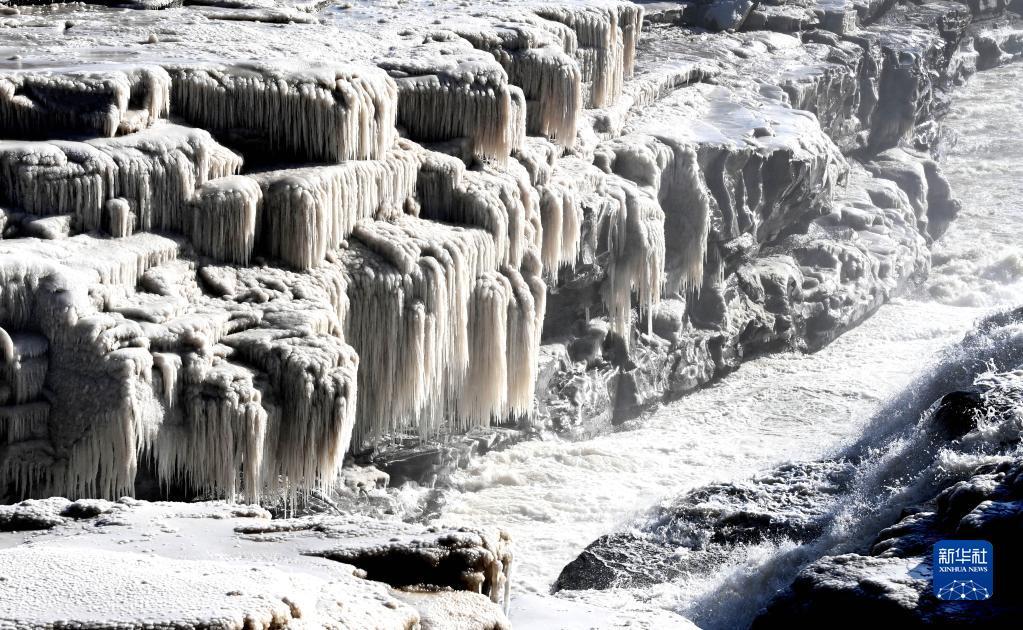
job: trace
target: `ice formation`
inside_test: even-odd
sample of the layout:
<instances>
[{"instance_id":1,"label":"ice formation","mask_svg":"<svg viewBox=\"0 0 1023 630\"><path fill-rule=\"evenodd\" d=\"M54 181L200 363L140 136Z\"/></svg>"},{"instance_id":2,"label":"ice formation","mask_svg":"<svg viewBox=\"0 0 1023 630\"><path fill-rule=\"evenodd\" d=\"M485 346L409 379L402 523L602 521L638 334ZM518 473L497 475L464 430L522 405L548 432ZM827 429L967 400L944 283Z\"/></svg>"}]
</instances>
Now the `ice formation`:
<instances>
[{"instance_id":1,"label":"ice formation","mask_svg":"<svg viewBox=\"0 0 1023 630\"><path fill-rule=\"evenodd\" d=\"M48 138L64 134L107 137L132 133L148 128L158 120L166 118L170 105L170 78L166 70L156 65L99 70L67 71L57 73L11 72L0 78L0 134L5 138Z\"/></svg>"},{"instance_id":2,"label":"ice formation","mask_svg":"<svg viewBox=\"0 0 1023 630\"><path fill-rule=\"evenodd\" d=\"M50 498L0 507L0 602L0 626L36 629L71 624L84 628L352 628L406 629L422 627L447 627L447 615L468 627L507 630L510 626L501 606L507 604L508 569L513 555L507 535L499 530L452 529L447 531L354 515L272 520L265 508L221 502L153 503L125 498L115 501ZM411 571L388 571L406 561Z\"/></svg>"},{"instance_id":3,"label":"ice formation","mask_svg":"<svg viewBox=\"0 0 1023 630\"><path fill-rule=\"evenodd\" d=\"M583 212L571 179L551 171L561 153L575 145L583 102L613 102L632 67L641 11L625 2L607 2L596 8L578 6L545 16L527 2L474 18L486 32L451 21L417 37L382 27L380 41L361 50L332 44L347 17L324 13L333 26L306 29L320 50L317 64L289 62L252 51L247 59L223 44L237 38L213 21L187 43L168 32L152 36L146 14L105 31L106 9L82 8L94 19L69 30L68 46L130 48L145 40L144 63L95 65L83 58L65 64L61 47L27 47L28 68L4 72L0 164L8 237L3 244L5 375L3 476L16 493L110 497L131 493L140 470L165 485L255 499L279 485L300 491L333 483L347 451L403 430L425 437L530 415L548 280L578 255ZM273 29L255 27L257 48L288 40ZM239 30L264 20L238 10ZM28 8L6 15L16 22L36 13ZM9 43L18 46L24 32L14 28ZM171 10L188 25L189 9ZM210 18L233 20L226 8Z\"/></svg>"},{"instance_id":4,"label":"ice formation","mask_svg":"<svg viewBox=\"0 0 1023 630\"><path fill-rule=\"evenodd\" d=\"M359 2L323 7L291 2L142 4L127 13L93 5L6 10L0 43L11 55L0 68L0 342L3 352L0 422L0 484L16 495L117 496L134 492L136 482L253 500L279 491L302 492L333 485L348 453L367 453L390 440L427 439L502 423L548 422L553 408L578 416L591 398L631 410L671 389L682 392L732 368L747 351L823 344L927 270L926 242L945 228L958 209L934 161L906 147L912 138L924 143L937 92L970 71L971 52L958 46L969 18L966 5L862 3L770 7L740 2L700 2L684 11L660 6L645 10L625 0L482 3L467 12L460 2L444 0L428 6ZM984 60L1012 55L1012 39L992 36ZM40 24L61 28L61 38L35 38ZM700 33L686 26L726 26L743 32ZM595 377L595 398L572 394ZM542 371L539 357L566 357ZM883 13L892 30L871 25Z\"/></svg>"},{"instance_id":5,"label":"ice formation","mask_svg":"<svg viewBox=\"0 0 1023 630\"><path fill-rule=\"evenodd\" d=\"M256 228L256 214L262 198L261 188L253 179L242 176L229 176L211 180L196 190L192 204L192 223L188 232L191 242L199 253L210 256L217 256L228 262L244 265L248 264L254 248ZM118 232L128 231L119 227ZM116 223L123 224L123 218ZM118 218L123 215L117 213Z\"/></svg>"},{"instance_id":6,"label":"ice formation","mask_svg":"<svg viewBox=\"0 0 1023 630\"><path fill-rule=\"evenodd\" d=\"M190 231L191 217L188 204L197 188L208 180L234 174L241 166L241 158L215 142L207 132L198 129L166 125L117 138L88 140L84 142L58 140L32 142L0 141L0 180L4 185L0 198L4 204L39 215L75 214L82 231L109 230L105 218L107 202L116 198L125 199L135 217L136 229L143 231L157 230ZM123 221L123 213L112 213Z\"/></svg>"},{"instance_id":7,"label":"ice formation","mask_svg":"<svg viewBox=\"0 0 1023 630\"><path fill-rule=\"evenodd\" d=\"M333 162L378 158L394 143L394 123L396 111L396 87L381 70L373 67L317 66L303 65L299 68L283 64L266 65L241 63L226 66L174 68L171 94L175 112L191 123L246 145L258 142L258 150L307 162Z\"/></svg>"},{"instance_id":8,"label":"ice formation","mask_svg":"<svg viewBox=\"0 0 1023 630\"><path fill-rule=\"evenodd\" d=\"M391 151L383 160L350 161L331 166L306 167L256 173L253 177L263 192L258 205L258 238L260 249L270 256L298 269L309 269L324 263L328 252L341 246L362 219L383 219L396 217L404 213L406 203L413 198L419 170L419 158L414 150Z\"/></svg>"}]
</instances>

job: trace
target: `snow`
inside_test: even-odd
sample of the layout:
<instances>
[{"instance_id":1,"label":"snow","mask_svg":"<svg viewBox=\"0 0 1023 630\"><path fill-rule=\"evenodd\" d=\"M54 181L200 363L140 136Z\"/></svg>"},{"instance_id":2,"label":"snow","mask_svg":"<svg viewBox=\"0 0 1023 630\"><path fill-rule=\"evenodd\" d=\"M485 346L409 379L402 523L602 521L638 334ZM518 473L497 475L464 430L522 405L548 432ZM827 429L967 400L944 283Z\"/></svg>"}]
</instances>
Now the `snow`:
<instances>
[{"instance_id":1,"label":"snow","mask_svg":"<svg viewBox=\"0 0 1023 630\"><path fill-rule=\"evenodd\" d=\"M225 628L324 627L335 625L354 627L375 622L382 627L399 627L413 623L417 613L388 597L384 588L350 587L357 578L325 583L306 576L288 575L273 569L226 562L170 560L145 554L102 551L85 548L68 547L59 549L16 548L0 551L0 595L6 603L0 621L4 626L38 628L69 622L83 628L191 628L212 627Z\"/></svg>"},{"instance_id":2,"label":"snow","mask_svg":"<svg viewBox=\"0 0 1023 630\"><path fill-rule=\"evenodd\" d=\"M276 627L407 628L432 617L434 627L443 628L444 615L460 615L493 629L509 627L496 602L503 602L511 552L507 537L499 531L440 530L355 516L272 521L263 508L222 503L151 503L133 500L72 502L56 498L0 508L0 599L6 603L0 614L0 627L49 627L63 621L87 627L186 627L265 628ZM467 581L451 584L435 582L445 574L428 569L414 582L404 582L411 592L397 591L350 565L317 557L337 551L341 544L349 561L371 568L371 557L394 569L397 557L422 558L421 563L440 557L447 568ZM50 529L4 533L11 524L17 530ZM22 515L19 521L5 519L14 513Z\"/></svg>"}]
</instances>

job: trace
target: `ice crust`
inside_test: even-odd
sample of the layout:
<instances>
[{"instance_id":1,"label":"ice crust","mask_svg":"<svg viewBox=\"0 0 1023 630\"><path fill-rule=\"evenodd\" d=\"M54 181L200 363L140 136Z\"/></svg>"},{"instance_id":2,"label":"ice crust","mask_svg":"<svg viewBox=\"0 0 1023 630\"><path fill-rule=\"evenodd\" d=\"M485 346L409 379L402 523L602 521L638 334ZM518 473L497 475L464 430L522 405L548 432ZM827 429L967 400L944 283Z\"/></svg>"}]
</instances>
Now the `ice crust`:
<instances>
[{"instance_id":1,"label":"ice crust","mask_svg":"<svg viewBox=\"0 0 1023 630\"><path fill-rule=\"evenodd\" d=\"M269 512L259 507L223 503L153 503L125 498L117 501L52 499L0 506L0 628L49 628L70 625L86 628L352 628L408 629L422 626L445 627L445 613L470 623L456 627L509 628L501 606L506 604L505 586L511 558L510 542L502 531L458 530L444 532L401 523L354 516L271 520ZM417 573L415 581L395 579L393 575L371 576L359 565L418 558L423 567L439 554L452 575L465 575L468 582L442 583L442 573ZM319 557L344 544L345 561L329 561Z\"/></svg>"}]
</instances>

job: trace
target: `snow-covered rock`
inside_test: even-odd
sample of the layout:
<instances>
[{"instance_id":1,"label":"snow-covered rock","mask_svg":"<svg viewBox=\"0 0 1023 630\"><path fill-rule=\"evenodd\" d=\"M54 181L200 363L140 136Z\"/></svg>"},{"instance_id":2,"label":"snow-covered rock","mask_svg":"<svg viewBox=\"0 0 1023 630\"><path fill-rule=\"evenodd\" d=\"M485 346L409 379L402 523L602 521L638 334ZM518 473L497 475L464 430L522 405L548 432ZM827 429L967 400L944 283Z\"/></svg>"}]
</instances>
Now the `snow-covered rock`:
<instances>
[{"instance_id":1,"label":"snow-covered rock","mask_svg":"<svg viewBox=\"0 0 1023 630\"><path fill-rule=\"evenodd\" d=\"M90 628L198 627L253 628L392 628L406 630L411 627L504 629L510 627L501 607L507 605L507 583L512 557L510 541L502 531L440 530L353 515L275 520L263 508L225 503L152 503L125 498L115 502L53 498L0 508L0 601L0 626L41 629L64 623Z\"/></svg>"},{"instance_id":2,"label":"snow-covered rock","mask_svg":"<svg viewBox=\"0 0 1023 630\"><path fill-rule=\"evenodd\" d=\"M417 622L417 611L391 597L382 585L372 585L354 576L327 582L287 574L271 568L228 562L166 559L145 554L76 548L45 549L22 547L0 551L0 593L6 602L0 622L18 628L44 628L68 623L83 628L205 628L294 628L353 627L408 628Z\"/></svg>"}]
</instances>

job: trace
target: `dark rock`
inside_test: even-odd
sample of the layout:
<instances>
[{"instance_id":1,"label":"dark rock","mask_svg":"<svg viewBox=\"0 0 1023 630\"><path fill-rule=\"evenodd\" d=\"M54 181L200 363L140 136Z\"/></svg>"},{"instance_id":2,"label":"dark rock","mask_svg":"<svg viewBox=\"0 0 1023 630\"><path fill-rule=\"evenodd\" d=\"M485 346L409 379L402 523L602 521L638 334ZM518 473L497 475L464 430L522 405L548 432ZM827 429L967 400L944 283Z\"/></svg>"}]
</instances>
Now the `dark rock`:
<instances>
[{"instance_id":1,"label":"dark rock","mask_svg":"<svg viewBox=\"0 0 1023 630\"><path fill-rule=\"evenodd\" d=\"M606 535L593 542L574 560L563 569L555 585L555 590L604 589L616 587L632 588L667 582L689 573L698 573L723 561L735 547L782 539L805 542L820 536L834 499L847 488L853 469L846 461L833 461L785 465L745 482L710 485L685 494L668 506L655 509L630 530Z\"/></svg>"},{"instance_id":2,"label":"dark rock","mask_svg":"<svg viewBox=\"0 0 1023 630\"><path fill-rule=\"evenodd\" d=\"M959 391L945 395L940 402L932 417L932 421L944 440L950 440L961 436L976 428L977 415L983 408L983 400L979 392L973 391Z\"/></svg>"}]
</instances>

